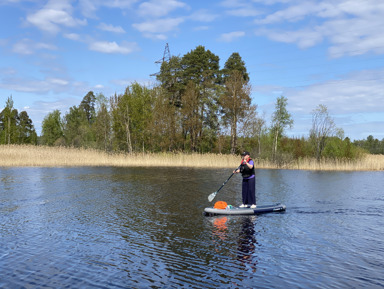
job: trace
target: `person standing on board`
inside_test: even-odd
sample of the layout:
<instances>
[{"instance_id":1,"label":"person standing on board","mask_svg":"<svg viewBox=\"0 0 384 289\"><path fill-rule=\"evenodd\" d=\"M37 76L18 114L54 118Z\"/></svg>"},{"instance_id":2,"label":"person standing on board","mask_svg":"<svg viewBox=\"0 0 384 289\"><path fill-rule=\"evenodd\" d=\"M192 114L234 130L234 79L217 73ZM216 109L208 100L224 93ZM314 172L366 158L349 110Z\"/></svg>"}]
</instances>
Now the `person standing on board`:
<instances>
[{"instance_id":1,"label":"person standing on board","mask_svg":"<svg viewBox=\"0 0 384 289\"><path fill-rule=\"evenodd\" d=\"M239 207L247 207L250 205L251 208L256 208L255 179L255 172L254 163L250 156L250 152L245 151L241 154L242 160L240 167L233 173L241 173L243 178L242 185L242 205Z\"/></svg>"}]
</instances>

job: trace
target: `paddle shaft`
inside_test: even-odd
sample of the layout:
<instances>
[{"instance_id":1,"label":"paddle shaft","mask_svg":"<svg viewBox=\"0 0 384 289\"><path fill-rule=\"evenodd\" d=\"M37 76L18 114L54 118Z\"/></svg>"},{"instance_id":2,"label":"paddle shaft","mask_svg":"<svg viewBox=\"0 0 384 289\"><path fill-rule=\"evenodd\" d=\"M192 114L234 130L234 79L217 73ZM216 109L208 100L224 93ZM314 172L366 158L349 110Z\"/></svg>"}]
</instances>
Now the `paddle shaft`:
<instances>
[{"instance_id":1,"label":"paddle shaft","mask_svg":"<svg viewBox=\"0 0 384 289\"><path fill-rule=\"evenodd\" d=\"M240 167L240 166L236 169L235 170L230 176L221 186L216 192L216 193L220 191L224 186L231 178L235 173L237 169L238 170Z\"/></svg>"}]
</instances>

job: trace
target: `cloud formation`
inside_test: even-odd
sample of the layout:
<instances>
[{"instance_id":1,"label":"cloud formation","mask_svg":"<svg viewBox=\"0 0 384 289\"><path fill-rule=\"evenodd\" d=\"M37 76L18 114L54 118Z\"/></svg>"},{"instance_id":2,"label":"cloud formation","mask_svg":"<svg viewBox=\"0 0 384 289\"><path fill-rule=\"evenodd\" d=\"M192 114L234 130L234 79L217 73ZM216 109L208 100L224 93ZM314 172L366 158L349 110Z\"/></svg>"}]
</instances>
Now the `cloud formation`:
<instances>
[{"instance_id":1,"label":"cloud formation","mask_svg":"<svg viewBox=\"0 0 384 289\"><path fill-rule=\"evenodd\" d=\"M114 42L102 41L96 41L90 43L89 48L90 50L109 54L127 54L131 53L136 50L137 50L137 44L135 43L124 42L120 45L113 41Z\"/></svg>"},{"instance_id":2,"label":"cloud formation","mask_svg":"<svg viewBox=\"0 0 384 289\"><path fill-rule=\"evenodd\" d=\"M329 110L339 114L362 113L374 113L384 111L384 96L383 98L384 84L382 81L384 78L384 69L376 70L363 71L352 73L339 80L333 80L308 86L303 89L292 89L288 92L293 111L312 111L314 105L323 104L328 106L331 109Z\"/></svg>"},{"instance_id":3,"label":"cloud formation","mask_svg":"<svg viewBox=\"0 0 384 289\"><path fill-rule=\"evenodd\" d=\"M70 3L64 0L62 1L51 0L41 9L27 16L26 21L41 30L52 34L56 34L60 31L62 27L75 27L81 25L86 25L88 21L74 18L71 14L73 9Z\"/></svg>"},{"instance_id":4,"label":"cloud formation","mask_svg":"<svg viewBox=\"0 0 384 289\"><path fill-rule=\"evenodd\" d=\"M48 77L43 79L28 78L14 77L9 77L3 79L0 83L0 88L9 90L13 91L22 92L32 93L45 94L51 92L58 93L66 91L70 88L70 82L66 79L52 77Z\"/></svg>"},{"instance_id":5,"label":"cloud formation","mask_svg":"<svg viewBox=\"0 0 384 289\"><path fill-rule=\"evenodd\" d=\"M166 16L171 12L179 8L188 8L188 5L183 2L175 0L161 0L163 1L155 0L149 0L151 1L144 2L140 5L138 9L138 13L140 16L151 17L155 17L157 18Z\"/></svg>"},{"instance_id":6,"label":"cloud formation","mask_svg":"<svg viewBox=\"0 0 384 289\"><path fill-rule=\"evenodd\" d=\"M347 0L337 1L324 0L322 1L308 1L304 3L294 1L286 3L286 7L263 16L256 19L255 22L258 26L255 32L257 36L265 36L272 40L287 43L293 43L302 48L312 47L324 41L330 42L329 53L334 58L346 55L357 55L364 54L368 52L384 53L384 36L381 32L380 28L384 26L384 3L371 0L367 0L363 3L358 1L351 1ZM299 22L305 22L306 25L293 25ZM281 27L282 22L287 24L285 29Z\"/></svg>"},{"instance_id":7,"label":"cloud formation","mask_svg":"<svg viewBox=\"0 0 384 289\"><path fill-rule=\"evenodd\" d=\"M23 55L30 55L35 54L36 51L41 50L56 50L57 48L55 45L47 43L41 42L36 42L30 39L22 39L13 45L12 50L15 53Z\"/></svg>"},{"instance_id":8,"label":"cloud formation","mask_svg":"<svg viewBox=\"0 0 384 289\"><path fill-rule=\"evenodd\" d=\"M235 32L224 33L219 37L219 41L227 42L231 42L234 41L239 38L245 36L245 32L243 31L233 31Z\"/></svg>"},{"instance_id":9,"label":"cloud formation","mask_svg":"<svg viewBox=\"0 0 384 289\"><path fill-rule=\"evenodd\" d=\"M101 22L98 26L99 29L104 31L116 33L125 33L125 30L120 26L114 26L110 24L102 23Z\"/></svg>"},{"instance_id":10,"label":"cloud formation","mask_svg":"<svg viewBox=\"0 0 384 289\"><path fill-rule=\"evenodd\" d=\"M155 20L138 23L133 24L132 26L139 31L144 34L145 37L152 38L165 39L167 38L166 33L176 30L181 23L184 22L184 18L179 17L177 18L173 18L157 19Z\"/></svg>"}]
</instances>

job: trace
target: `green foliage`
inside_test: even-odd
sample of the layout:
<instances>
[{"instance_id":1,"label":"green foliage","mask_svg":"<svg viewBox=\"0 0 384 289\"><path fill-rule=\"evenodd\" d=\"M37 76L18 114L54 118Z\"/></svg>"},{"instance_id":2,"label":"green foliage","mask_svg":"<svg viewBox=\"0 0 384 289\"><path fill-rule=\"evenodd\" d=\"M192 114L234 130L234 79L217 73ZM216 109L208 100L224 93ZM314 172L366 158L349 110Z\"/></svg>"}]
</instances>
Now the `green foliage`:
<instances>
[{"instance_id":1,"label":"green foliage","mask_svg":"<svg viewBox=\"0 0 384 289\"><path fill-rule=\"evenodd\" d=\"M223 124L229 126L231 130L231 153L233 154L237 153L238 149L237 139L238 135L238 126L242 124L246 121L246 115L252 113L251 100L250 93L251 95L251 88L248 82L249 78L244 62L238 53L233 53L226 62L223 70L224 78L224 85L225 89L221 95L219 100L220 102Z\"/></svg>"},{"instance_id":2,"label":"green foliage","mask_svg":"<svg viewBox=\"0 0 384 289\"><path fill-rule=\"evenodd\" d=\"M322 157L328 141L333 137L337 135L338 131L335 124L333 119L329 115L327 107L324 105L320 104L317 108L312 111L312 127L310 131L310 138L314 148L315 156L319 162Z\"/></svg>"},{"instance_id":3,"label":"green foliage","mask_svg":"<svg viewBox=\"0 0 384 289\"><path fill-rule=\"evenodd\" d=\"M245 63L242 59L239 53L236 52L231 54L231 55L226 62L222 71L224 81L233 74L234 71L240 72L244 81L247 82L250 80L249 75L246 68Z\"/></svg>"},{"instance_id":4,"label":"green foliage","mask_svg":"<svg viewBox=\"0 0 384 289\"><path fill-rule=\"evenodd\" d=\"M153 94L151 90L137 83L134 83L128 87L123 95L118 96L114 96L111 100L112 117L113 123L112 128L114 137L113 142L115 147L129 152L144 150L150 145L146 142L149 142L151 133L149 127L151 123L152 113Z\"/></svg>"},{"instance_id":5,"label":"green foliage","mask_svg":"<svg viewBox=\"0 0 384 289\"><path fill-rule=\"evenodd\" d=\"M372 154L384 154L384 137L381 141L371 135L370 135L364 140L355 140L353 143L354 145L359 147L367 151Z\"/></svg>"},{"instance_id":6,"label":"green foliage","mask_svg":"<svg viewBox=\"0 0 384 289\"><path fill-rule=\"evenodd\" d=\"M219 128L218 113L218 93L221 76L219 64L219 57L214 54L203 46L199 46L182 57L171 57L168 62L163 62L157 78L162 89L161 100L155 107L169 112L173 115L169 115L170 127L168 127L170 134L170 142L167 149L173 150L177 147L175 144L175 139L183 138L183 150L187 149L202 152L209 147L213 148L216 141L216 136ZM167 106L162 99L168 99L170 105L175 106L176 109ZM158 122L159 121L156 110L153 114ZM180 123L181 127L177 127Z\"/></svg>"},{"instance_id":7,"label":"green foliage","mask_svg":"<svg viewBox=\"0 0 384 289\"><path fill-rule=\"evenodd\" d=\"M181 58L177 56L172 56L168 62L166 61L163 62L160 69L160 73L156 77L160 84L162 89L162 93L169 102L169 104L177 107L181 107L181 100L185 85L182 75L183 73L181 65Z\"/></svg>"},{"instance_id":8,"label":"green foliage","mask_svg":"<svg viewBox=\"0 0 384 289\"><path fill-rule=\"evenodd\" d=\"M277 155L279 142L280 138L282 137L284 132L287 127L291 128L293 125L293 120L291 116L286 107L288 102L287 97L282 96L277 99L275 105L275 110L272 116L272 122L270 132L273 139L272 155L272 159L275 160Z\"/></svg>"},{"instance_id":9,"label":"green foliage","mask_svg":"<svg viewBox=\"0 0 384 289\"><path fill-rule=\"evenodd\" d=\"M63 130L62 128L63 126L61 118L61 114L59 110L54 110L54 111L48 114L44 119L42 123L42 144L46 145L51 146L58 144L60 144L59 140L63 140Z\"/></svg>"},{"instance_id":10,"label":"green foliage","mask_svg":"<svg viewBox=\"0 0 384 289\"><path fill-rule=\"evenodd\" d=\"M313 124L308 138L290 138L285 135L286 128L292 128L293 120L287 109L288 100L283 96L277 98L271 124L267 126L265 116L260 116L257 111L257 105L252 105L249 78L245 64L238 53L232 53L221 71L219 65L219 57L214 54L203 46L199 46L182 57L174 56L162 63L160 72L157 76L158 84L150 88L138 83L133 83L127 87L124 93L107 98L101 94L96 95L91 91L86 94L78 106L72 106L61 119L60 111L56 110L48 114L43 120L41 142L46 145L60 145L95 148L107 151L146 152L188 152L237 154L244 150L250 151L254 158L273 160L276 164L281 165L301 159L311 157L345 159L357 159L367 150L373 153L384 153L384 140L380 141L370 136L366 140L351 142L348 138L344 138L343 130L336 128L324 105L319 105L313 112ZM36 143L37 137L31 120L25 110L19 114L14 108L11 96L0 114L0 144L17 143Z\"/></svg>"},{"instance_id":11,"label":"green foliage","mask_svg":"<svg viewBox=\"0 0 384 289\"><path fill-rule=\"evenodd\" d=\"M348 137L343 140L338 137L331 137L324 150L323 158L343 159L347 159L351 160L358 159L364 154L364 151L357 147L353 145Z\"/></svg>"},{"instance_id":12,"label":"green foliage","mask_svg":"<svg viewBox=\"0 0 384 289\"><path fill-rule=\"evenodd\" d=\"M5 108L0 112L0 144L37 144L37 135L33 124L26 111L23 111L19 114L17 110L13 107L14 103L12 97L12 96L7 99Z\"/></svg>"},{"instance_id":13,"label":"green foliage","mask_svg":"<svg viewBox=\"0 0 384 289\"><path fill-rule=\"evenodd\" d=\"M37 135L33 125L32 121L29 117L27 112L26 111L22 111L19 115L18 120L19 118L18 131L19 139L18 143L21 144L32 144L36 145L37 143Z\"/></svg>"},{"instance_id":14,"label":"green foliage","mask_svg":"<svg viewBox=\"0 0 384 289\"><path fill-rule=\"evenodd\" d=\"M107 151L111 149L111 125L112 119L109 111L108 102L107 98L102 94L97 95L95 103L96 107L96 112L95 121L92 127L96 138L96 148L101 149Z\"/></svg>"},{"instance_id":15,"label":"green foliage","mask_svg":"<svg viewBox=\"0 0 384 289\"><path fill-rule=\"evenodd\" d=\"M157 152L160 151L179 151L183 150L183 139L180 109L180 107L176 106L171 102L169 102L168 96L166 90L161 87L155 87L152 91L154 99L152 117L150 126L150 131L152 142L152 150Z\"/></svg>"},{"instance_id":16,"label":"green foliage","mask_svg":"<svg viewBox=\"0 0 384 289\"><path fill-rule=\"evenodd\" d=\"M87 121L91 124L94 121L95 117L95 104L96 98L93 92L91 91L89 92L88 92L86 96L85 96L80 104L79 108L83 110L86 116Z\"/></svg>"},{"instance_id":17,"label":"green foliage","mask_svg":"<svg viewBox=\"0 0 384 289\"><path fill-rule=\"evenodd\" d=\"M0 116L0 128L1 126L0 135L0 143L3 144L14 144L18 143L17 136L18 115L18 111L13 107L14 103L12 97L13 96L11 96L7 99L5 108L1 111Z\"/></svg>"},{"instance_id":18,"label":"green foliage","mask_svg":"<svg viewBox=\"0 0 384 289\"><path fill-rule=\"evenodd\" d=\"M92 144L92 132L90 129L86 113L81 106L74 106L69 109L69 111L64 117L64 134L67 146L78 147L92 147L91 142Z\"/></svg>"}]
</instances>

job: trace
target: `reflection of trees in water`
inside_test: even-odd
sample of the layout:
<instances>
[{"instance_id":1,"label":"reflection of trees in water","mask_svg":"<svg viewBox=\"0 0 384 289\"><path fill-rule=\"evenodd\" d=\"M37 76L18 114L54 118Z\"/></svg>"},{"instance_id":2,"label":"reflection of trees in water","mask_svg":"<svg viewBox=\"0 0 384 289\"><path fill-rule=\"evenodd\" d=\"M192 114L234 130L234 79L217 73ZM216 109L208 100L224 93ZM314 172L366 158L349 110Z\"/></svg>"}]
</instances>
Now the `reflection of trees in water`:
<instances>
[{"instance_id":1,"label":"reflection of trees in water","mask_svg":"<svg viewBox=\"0 0 384 289\"><path fill-rule=\"evenodd\" d=\"M238 243L238 254L237 259L245 264L243 265L249 264L253 272L257 271L256 270L256 266L257 262L254 255L257 243L255 233L254 222L256 219L256 215L251 217L244 217L241 223L242 224L242 228L239 234Z\"/></svg>"}]
</instances>

